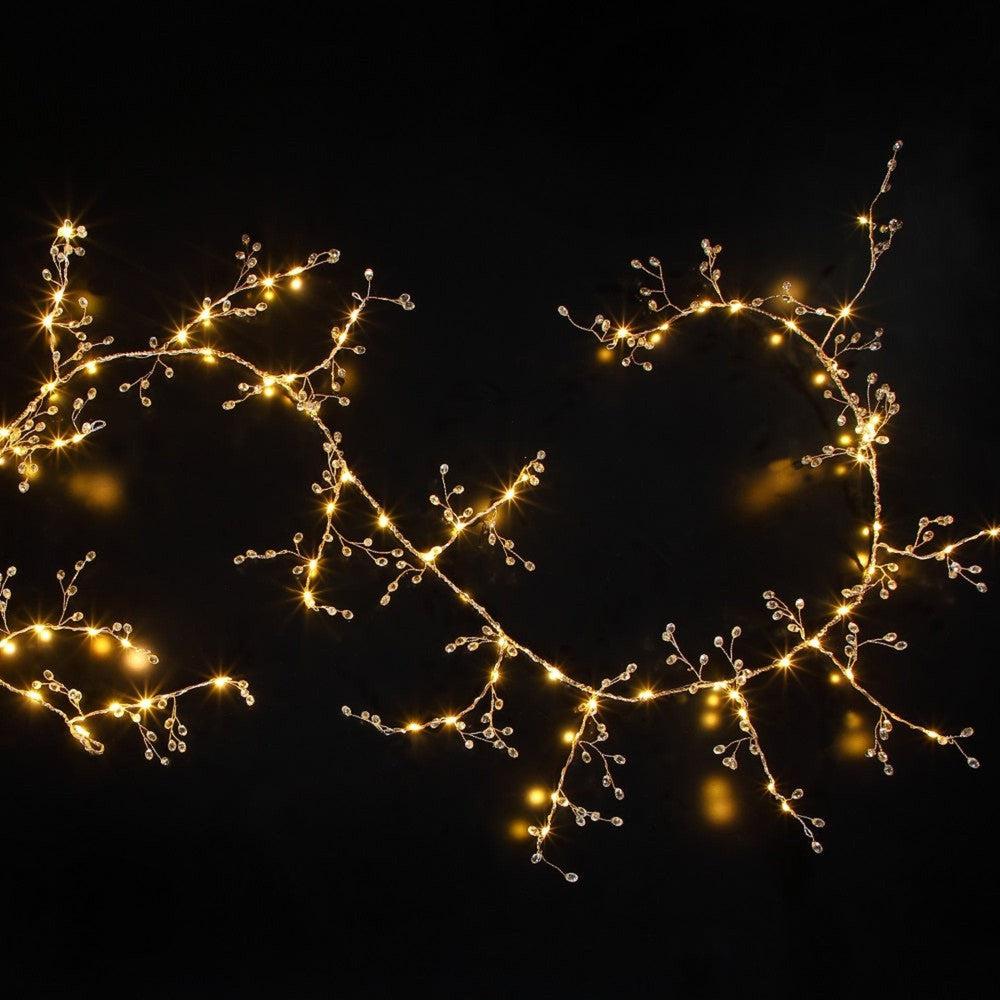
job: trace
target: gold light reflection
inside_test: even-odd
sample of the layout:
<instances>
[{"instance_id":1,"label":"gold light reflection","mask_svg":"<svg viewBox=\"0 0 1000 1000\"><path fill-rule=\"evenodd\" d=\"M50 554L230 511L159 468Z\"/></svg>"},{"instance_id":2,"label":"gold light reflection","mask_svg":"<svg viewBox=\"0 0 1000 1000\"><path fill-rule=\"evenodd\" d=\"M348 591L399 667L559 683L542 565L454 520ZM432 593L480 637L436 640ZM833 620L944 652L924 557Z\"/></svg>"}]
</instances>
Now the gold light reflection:
<instances>
[{"instance_id":1,"label":"gold light reflection","mask_svg":"<svg viewBox=\"0 0 1000 1000\"><path fill-rule=\"evenodd\" d=\"M870 733L867 729L865 719L858 711L850 710L845 713L842 729L837 740L837 748L841 756L849 758L859 758L864 757L872 742Z\"/></svg>"},{"instance_id":2,"label":"gold light reflection","mask_svg":"<svg viewBox=\"0 0 1000 1000\"><path fill-rule=\"evenodd\" d=\"M543 787L535 786L528 790L525 797L528 804L536 807L545 804L549 797L547 792Z\"/></svg>"},{"instance_id":3,"label":"gold light reflection","mask_svg":"<svg viewBox=\"0 0 1000 1000\"><path fill-rule=\"evenodd\" d=\"M92 652L96 655L102 657L107 656L115 647L115 643L105 635L101 633L96 635L91 639L90 646Z\"/></svg>"},{"instance_id":4,"label":"gold light reflection","mask_svg":"<svg viewBox=\"0 0 1000 1000\"><path fill-rule=\"evenodd\" d=\"M776 505L786 501L803 488L806 482L798 462L786 457L771 461L765 469L755 474L741 494L741 505L747 513L758 514Z\"/></svg>"},{"instance_id":5,"label":"gold light reflection","mask_svg":"<svg viewBox=\"0 0 1000 1000\"><path fill-rule=\"evenodd\" d=\"M508 827L508 833L511 838L519 841L528 839L529 835L529 823L525 820L519 819L511 822Z\"/></svg>"},{"instance_id":6,"label":"gold light reflection","mask_svg":"<svg viewBox=\"0 0 1000 1000\"><path fill-rule=\"evenodd\" d=\"M701 805L703 817L712 825L721 826L730 824L736 819L738 811L731 780L725 776L716 774L705 778L701 787Z\"/></svg>"},{"instance_id":7,"label":"gold light reflection","mask_svg":"<svg viewBox=\"0 0 1000 1000\"><path fill-rule=\"evenodd\" d=\"M145 670L148 665L148 659L142 650L131 648L126 650L123 656L123 662L128 669L135 671Z\"/></svg>"},{"instance_id":8,"label":"gold light reflection","mask_svg":"<svg viewBox=\"0 0 1000 1000\"><path fill-rule=\"evenodd\" d=\"M124 485L121 477L110 471L78 471L68 477L67 483L69 494L86 506L99 511L113 511L121 506L124 495Z\"/></svg>"}]
</instances>

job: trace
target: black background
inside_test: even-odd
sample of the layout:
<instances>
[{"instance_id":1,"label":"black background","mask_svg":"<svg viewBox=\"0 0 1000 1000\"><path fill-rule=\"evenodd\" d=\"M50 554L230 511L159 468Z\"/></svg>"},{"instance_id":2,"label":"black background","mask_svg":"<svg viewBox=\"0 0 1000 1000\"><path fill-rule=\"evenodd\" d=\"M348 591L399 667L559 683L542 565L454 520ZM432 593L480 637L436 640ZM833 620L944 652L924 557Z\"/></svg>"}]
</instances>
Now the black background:
<instances>
[{"instance_id":1,"label":"black background","mask_svg":"<svg viewBox=\"0 0 1000 1000\"><path fill-rule=\"evenodd\" d=\"M273 267L334 244L344 259L253 324L217 336L276 367L315 358L367 265L384 293L410 292L418 310L380 309L365 326L369 354L351 365L352 407L333 415L357 470L415 539L436 540L439 524L425 502L443 460L476 495L544 447L549 471L510 527L538 571L513 574L471 539L449 558L452 574L486 600L515 636L594 680L634 659L650 682L669 676L659 635L669 619L694 653L736 623L752 659L784 641L760 605L763 588L806 598L817 617L851 578L865 508L855 478L800 474L777 496L766 468L829 441L831 417L794 352L767 347L765 327L712 318L670 338L650 376L601 361L593 343L558 319L555 305L639 317L631 256L659 254L677 287L694 296L702 236L722 242L727 287L748 296L793 279L808 300L838 301L858 275L866 251L853 220L877 186L893 139L907 141L887 211L906 222L862 313L888 335L872 366L899 391L903 407L883 462L888 527L903 542L920 514L953 513L973 531L1000 513L995 465L997 338L995 19L984 4L957 4L932 16L889 7L638 11L542 13L527 4L401 13L376 2L359 11L232 8L208 22L147 10L44 14L6 40L2 207L3 409L9 414L44 372L34 308L51 227L69 215L92 232L78 279L118 343L145 343L227 279L240 232L255 233ZM872 656L865 675L888 702L942 729L974 723L981 771L902 733L892 740L897 776L842 750L858 705L814 663L755 695L763 734L781 779L806 787L809 806L829 820L821 859L761 793L757 773L721 770L694 698L611 716L613 747L628 755L623 829L562 830L553 852L582 878L575 887L534 866L510 826L532 817L525 790L552 781L574 704L528 670L513 671L506 706L521 758L463 749L443 736L390 741L341 718L342 702L397 718L454 707L479 681L479 661L444 657L442 646L471 623L433 581L379 610L376 580L335 560L323 588L357 613L351 624L303 614L279 564L234 568L233 553L281 543L316 517L308 486L322 466L315 440L287 407L262 400L224 415L234 376L193 363L155 390L151 411L118 397L116 373L98 376L108 431L44 473L25 498L8 468L0 506L1 557L20 566L17 608L32 616L54 598L54 569L98 549L81 605L99 617L126 616L163 657L154 682L174 686L223 667L251 679L259 702L249 713L233 698L189 701L190 752L168 769L146 764L130 729L106 727L107 754L89 758L48 718L8 698L1 727L4 984L14 997L121 990L132 996L350 996L410 993L570 996L865 994L906 986L913 995L967 996L988 964L995 836L985 818L991 798L995 600L924 566L887 605L869 606L861 623L911 640L903 656ZM27 673L55 661L99 699L141 680L63 643L2 668ZM731 817L722 825L705 817L706 780L730 777ZM976 554L995 580L993 553Z\"/></svg>"}]
</instances>

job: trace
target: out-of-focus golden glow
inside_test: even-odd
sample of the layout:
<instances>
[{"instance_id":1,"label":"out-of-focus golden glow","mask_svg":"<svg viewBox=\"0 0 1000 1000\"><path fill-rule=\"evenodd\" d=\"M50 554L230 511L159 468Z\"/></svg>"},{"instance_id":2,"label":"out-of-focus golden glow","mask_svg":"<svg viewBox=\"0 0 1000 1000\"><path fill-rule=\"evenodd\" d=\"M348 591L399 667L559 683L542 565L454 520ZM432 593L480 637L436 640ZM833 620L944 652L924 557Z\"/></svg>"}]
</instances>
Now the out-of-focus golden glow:
<instances>
[{"instance_id":1,"label":"out-of-focus golden glow","mask_svg":"<svg viewBox=\"0 0 1000 1000\"><path fill-rule=\"evenodd\" d=\"M704 711L700 718L702 727L706 729L711 730L718 728L720 721L720 717L718 711Z\"/></svg>"},{"instance_id":2,"label":"out-of-focus golden glow","mask_svg":"<svg viewBox=\"0 0 1000 1000\"><path fill-rule=\"evenodd\" d=\"M105 656L113 650L115 645L107 635L99 632L95 629L95 633L91 638L90 649L96 655L101 656Z\"/></svg>"},{"instance_id":3,"label":"out-of-focus golden glow","mask_svg":"<svg viewBox=\"0 0 1000 1000\"><path fill-rule=\"evenodd\" d=\"M544 788L536 786L529 789L526 793L525 797L528 804L537 807L545 804L549 797L547 792Z\"/></svg>"},{"instance_id":4,"label":"out-of-focus golden glow","mask_svg":"<svg viewBox=\"0 0 1000 1000\"><path fill-rule=\"evenodd\" d=\"M731 824L737 818L737 806L731 781L722 775L713 775L703 780L701 788L701 797L702 813L704 817L710 824L719 826Z\"/></svg>"},{"instance_id":5,"label":"out-of-focus golden glow","mask_svg":"<svg viewBox=\"0 0 1000 1000\"><path fill-rule=\"evenodd\" d=\"M849 758L862 758L871 745L871 736L864 717L860 712L850 710L845 713L842 728L836 743L838 751L842 756Z\"/></svg>"},{"instance_id":6,"label":"out-of-focus golden glow","mask_svg":"<svg viewBox=\"0 0 1000 1000\"><path fill-rule=\"evenodd\" d=\"M144 650L129 648L126 652L123 658L125 665L131 670L136 671L145 670L149 664L148 656Z\"/></svg>"},{"instance_id":7,"label":"out-of-focus golden glow","mask_svg":"<svg viewBox=\"0 0 1000 1000\"><path fill-rule=\"evenodd\" d=\"M739 497L741 506L749 514L760 514L776 506L787 502L804 487L805 483L800 467L789 458L782 458L770 461L766 467L749 479Z\"/></svg>"},{"instance_id":8,"label":"out-of-focus golden glow","mask_svg":"<svg viewBox=\"0 0 1000 1000\"><path fill-rule=\"evenodd\" d=\"M511 837L516 840L526 840L529 836L529 823L524 820L513 820L508 827L508 832Z\"/></svg>"}]
</instances>

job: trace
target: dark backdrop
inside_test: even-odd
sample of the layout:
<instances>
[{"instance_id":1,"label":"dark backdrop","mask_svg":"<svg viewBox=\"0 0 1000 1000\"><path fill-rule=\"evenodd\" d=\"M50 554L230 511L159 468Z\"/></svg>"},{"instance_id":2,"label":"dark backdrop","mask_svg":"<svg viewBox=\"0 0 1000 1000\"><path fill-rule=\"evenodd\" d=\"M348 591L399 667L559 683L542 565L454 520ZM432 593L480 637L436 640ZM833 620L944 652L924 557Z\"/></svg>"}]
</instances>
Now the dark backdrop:
<instances>
[{"instance_id":1,"label":"dark backdrop","mask_svg":"<svg viewBox=\"0 0 1000 1000\"><path fill-rule=\"evenodd\" d=\"M225 279L240 232L254 232L275 266L315 247L339 246L344 261L231 342L276 365L314 357L365 265L376 267L381 290L412 293L417 311L380 310L365 328L369 354L351 366L352 407L335 415L358 469L418 538L434 539L438 525L426 502L442 460L471 488L494 484L541 446L548 472L512 526L537 573L510 573L470 542L450 562L455 576L489 600L511 631L593 679L634 659L653 682L665 676L659 632L672 619L695 651L738 622L750 656L780 641L758 598L768 586L822 609L850 577L863 505L853 477L801 476L781 492L766 469L828 441L830 419L800 362L752 323L696 322L658 352L651 376L610 365L556 316L555 305L638 315L630 257L658 253L681 288L694 290L702 236L722 241L728 286L747 295L791 278L807 296L838 298L857 274L865 251L852 220L876 186L893 139L907 140L889 210L906 221L864 310L888 334L875 368L898 389L903 406L884 464L890 526L901 539L921 513L952 512L973 529L1000 513L996 471L995 21L985 4L956 4L932 17L889 7L765 9L540 14L533 5L470 6L408 15L376 2L360 12L234 9L205 23L136 9L60 18L48 12L6 41L2 206L4 345L0 382L6 413L34 385L44 358L30 322L51 225L69 214L93 234L79 276L107 330L140 344ZM929 568L865 618L912 641L904 656L873 658L871 679L890 702L942 728L974 723L983 770L899 734L892 780L854 752L868 715L814 665L760 692L761 725L782 779L801 784L828 825L821 859L760 793L758 774L719 768L704 702L690 698L612 717L614 746L628 755L624 828L566 832L555 853L583 877L575 887L528 863L526 789L551 781L573 704L527 672L514 678L506 697L520 760L432 738L388 741L341 718L342 702L400 717L452 707L479 675L440 648L469 623L432 582L378 610L371 579L338 564L328 593L358 613L350 625L300 613L279 565L235 569L234 552L281 542L311 519L316 444L284 408L261 401L223 415L233 376L188 364L145 411L116 394L117 374L99 376L109 429L21 496L8 469L0 503L1 558L19 565L20 608L32 614L53 597L53 572L92 546L102 555L82 593L84 608L130 619L162 656L163 683L180 683L221 667L251 678L259 700L252 712L214 698L188 704L191 751L169 769L145 764L134 731L110 729L104 758L85 756L56 725L8 699L0 728L5 986L20 997L123 988L132 996L383 996L401 978L408 992L606 996L885 992L966 996L989 954L983 910L995 900L990 826L996 601ZM100 691L131 682L112 662L91 662L62 644L68 671Z\"/></svg>"}]
</instances>

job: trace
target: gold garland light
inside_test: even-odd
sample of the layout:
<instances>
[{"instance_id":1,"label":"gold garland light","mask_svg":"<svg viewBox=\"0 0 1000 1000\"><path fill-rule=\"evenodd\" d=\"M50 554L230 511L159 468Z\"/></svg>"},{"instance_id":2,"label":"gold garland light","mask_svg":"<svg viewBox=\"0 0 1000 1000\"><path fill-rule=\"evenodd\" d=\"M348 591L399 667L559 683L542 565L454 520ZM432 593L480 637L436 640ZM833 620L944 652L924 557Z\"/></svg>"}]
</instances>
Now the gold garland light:
<instances>
[{"instance_id":1,"label":"gold garland light","mask_svg":"<svg viewBox=\"0 0 1000 1000\"><path fill-rule=\"evenodd\" d=\"M379 603L387 606L403 584L434 580L478 620L478 632L450 640L446 652L487 650L486 673L465 705L446 714L392 723L369 711L342 710L385 735L414 735L443 729L469 749L482 742L515 758L511 727L497 719L503 707L502 685L509 662L520 657L573 696L577 721L563 732L567 753L551 789L539 795L544 812L529 830L535 844L532 861L552 866L572 883L578 878L549 859L546 849L561 813L580 824L623 821L570 799L567 779L577 766L597 765L603 785L617 802L625 796L615 774L625 757L607 749L606 705L644 704L678 695L709 691L728 701L742 736L714 748L732 770L745 753L759 762L767 791L781 810L797 821L817 854L823 819L801 812L802 789L783 790L763 749L748 695L751 682L762 675L790 670L806 655L826 657L836 674L869 703L877 715L872 755L892 774L886 743L896 724L959 751L972 768L979 765L960 744L973 730L944 734L907 719L880 702L862 683L858 656L865 645L906 648L894 633L863 639L853 617L873 591L886 599L897 586L899 559L943 562L950 578L963 577L983 591L979 566L960 564L956 555L970 543L999 533L993 526L942 545L935 540L935 528L951 526L951 517L921 518L914 541L899 548L884 539L877 450L887 444L886 427L900 410L894 392L871 373L862 396L848 387L846 359L851 352L879 349L882 333L851 332L855 308L901 223L877 221L876 213L896 166L897 142L878 192L858 222L867 236L870 262L864 280L850 300L832 308L798 302L787 285L781 294L744 301L727 297L720 288L719 247L705 239L701 268L709 293L682 308L670 299L659 260L632 261L653 283L641 291L656 319L647 329L632 329L598 316L588 325L573 323L621 356L622 365L652 368L646 356L688 317L718 310L759 316L807 349L820 365L825 397L839 407L839 439L803 461L813 467L840 456L864 468L873 489L869 549L860 580L842 592L842 602L817 624L806 624L802 599L787 603L768 590L763 597L774 621L784 624L794 641L781 657L752 667L735 653L739 627L714 640L724 671L713 673L708 653L690 660L679 646L672 623L663 632L669 667L679 666L690 676L661 686L633 688L634 662L594 685L579 680L514 636L444 565L456 539L479 533L512 566L535 569L499 527L505 511L540 481L546 453L539 452L484 506L462 505L463 486L449 484L449 466L440 466L441 491L429 497L443 520L443 534L429 545L413 542L363 482L347 457L342 434L331 426L325 404L348 405L341 353L364 354L359 338L364 312L374 302L414 308L410 296L374 296L370 268L348 311L330 330L331 344L318 362L300 371L268 371L239 354L210 344L208 330L225 319L249 320L263 312L279 288L299 289L307 272L338 261L338 251L324 251L285 271L265 274L258 265L260 245L244 235L237 280L227 293L205 299L189 320L143 349L112 351L112 338L90 340L88 302L69 291L70 262L83 254L84 227L66 221L51 246L53 269L42 272L50 291L39 322L48 339L52 370L18 415L0 427L0 465L13 464L25 493L45 456L77 446L106 425L83 415L98 393L86 380L109 365L140 366L140 374L119 385L149 407L154 376L173 377L175 363L187 359L230 366L241 373L236 396L222 404L227 411L260 396L284 395L316 430L323 453L321 476L311 485L320 527L313 533L296 532L288 546L239 553L234 562L287 559L304 609L350 620L353 611L330 602L321 589L322 570L331 558L360 556L385 572L387 581ZM76 740L94 754L104 749L91 733L90 724L105 716L130 719L140 730L148 758L169 759L156 743L156 724L167 731L167 750L183 750L185 730L176 715L179 697L209 686L235 687L250 705L253 700L245 681L217 676L170 693L115 700L102 709L83 711L80 691L66 688L48 671L26 688L0 679L0 688L42 704L61 717ZM2 579L0 653L13 656L20 641L48 642L57 632L74 632L111 638L130 653L130 626L86 624L71 605L80 572L94 557L89 552L68 582L61 572L62 612L51 620L9 626L6 617L13 567ZM347 494L362 500L371 526L358 537L344 526L342 515ZM65 699L70 708L54 704L45 693Z\"/></svg>"},{"instance_id":2,"label":"gold garland light","mask_svg":"<svg viewBox=\"0 0 1000 1000\"><path fill-rule=\"evenodd\" d=\"M344 714L363 720L385 735L414 734L441 728L455 731L468 749L479 739L516 756L508 741L513 729L496 725L495 712L504 705L498 692L505 660L521 654L549 680L573 692L578 720L562 733L567 752L550 791L535 789L528 801L545 807L542 817L527 829L535 844L531 860L555 868L571 883L579 876L556 865L545 852L561 813L570 815L578 826L600 821L621 827L623 820L572 800L568 793L569 777L577 765L598 767L602 785L617 802L625 798L614 771L626 758L605 748L610 734L603 713L606 705L645 704L680 695L709 692L729 705L742 736L713 748L726 767L735 770L742 754L758 761L766 790L781 812L797 821L816 855L824 849L816 833L826 822L801 810L802 788L785 791L772 768L751 713L748 689L757 677L792 669L807 655L827 658L838 681L842 679L875 710L874 742L866 753L893 774L886 743L896 725L919 733L939 746L953 746L973 769L980 765L960 743L974 734L968 726L955 733L942 733L906 718L879 700L862 682L859 655L863 646L884 646L901 652L907 645L893 632L864 639L854 618L861 604L875 591L885 600L898 586L899 559L943 562L950 579L963 578L985 593L980 566L960 563L957 554L972 542L1000 535L1000 527L989 527L943 544L935 542L935 529L953 524L951 516L921 517L914 540L900 548L884 539L883 508L878 470L878 449L890 443L885 429L900 409L894 391L871 372L863 396L848 387L847 357L854 352L880 349L882 330L866 336L854 329L853 315L881 259L902 224L897 220L877 221L879 202L888 191L902 142L896 142L875 198L857 222L867 237L869 261L863 281L847 301L834 307L814 306L797 300L786 283L780 294L743 301L723 294L717 262L722 248L706 239L701 244L706 259L698 267L710 293L681 308L670 299L659 259L632 262L652 283L640 291L656 321L640 330L617 324L599 314L589 325L574 322L565 306L557 311L577 328L593 335L606 350L620 353L622 365L653 369L647 357L685 319L717 310L760 317L783 332L771 334L781 344L789 337L805 346L821 367L813 381L824 386L824 397L839 406L837 441L802 461L814 469L829 459L844 457L865 470L872 488L872 514L863 532L870 545L859 582L841 592L842 601L817 624L806 624L803 599L788 603L769 590L762 595L773 620L783 624L794 640L783 654L757 666L747 664L734 650L740 627L713 641L723 670L713 673L709 653L690 660L677 643L675 624L667 624L661 637L668 647L667 666L682 668L688 675L682 682L628 689L638 665L631 663L593 687L577 679L511 635L490 612L443 573L435 557L441 548L431 550L428 568L482 619L481 635L459 637L446 650L491 648L487 681L466 706L445 716L387 725L379 716L344 708ZM522 485L536 485L544 453L539 453L536 462L526 467L502 499L513 500ZM456 531L477 516L469 509L460 516L446 510L446 519ZM478 729L470 730L466 719L478 715Z\"/></svg>"}]
</instances>

